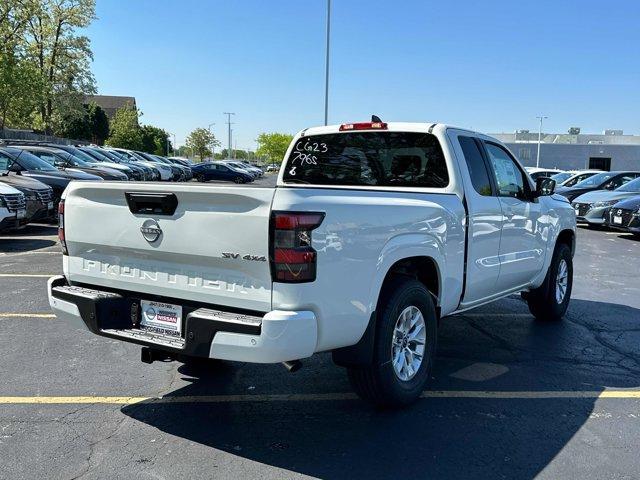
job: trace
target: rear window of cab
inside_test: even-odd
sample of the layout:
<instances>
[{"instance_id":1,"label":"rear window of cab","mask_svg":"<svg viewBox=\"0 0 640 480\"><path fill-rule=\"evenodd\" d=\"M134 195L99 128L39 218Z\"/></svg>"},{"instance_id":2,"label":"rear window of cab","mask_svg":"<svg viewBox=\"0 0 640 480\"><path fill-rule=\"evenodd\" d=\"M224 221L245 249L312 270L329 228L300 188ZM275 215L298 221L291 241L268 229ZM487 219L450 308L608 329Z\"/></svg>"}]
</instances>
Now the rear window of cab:
<instances>
[{"instance_id":1,"label":"rear window of cab","mask_svg":"<svg viewBox=\"0 0 640 480\"><path fill-rule=\"evenodd\" d=\"M377 132L366 131L304 136L297 140L286 162L282 178L285 183L302 184L360 186L416 187L443 188L449 185L449 176L443 151L437 138L433 134L416 132Z\"/></svg>"}]
</instances>

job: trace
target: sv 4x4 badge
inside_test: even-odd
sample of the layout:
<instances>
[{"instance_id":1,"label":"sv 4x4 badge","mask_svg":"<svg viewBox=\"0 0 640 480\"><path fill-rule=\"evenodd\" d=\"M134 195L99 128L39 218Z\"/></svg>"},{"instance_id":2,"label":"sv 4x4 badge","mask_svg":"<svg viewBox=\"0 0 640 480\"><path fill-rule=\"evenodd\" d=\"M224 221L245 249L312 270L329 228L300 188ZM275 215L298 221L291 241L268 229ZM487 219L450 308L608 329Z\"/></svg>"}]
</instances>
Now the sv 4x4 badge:
<instances>
[{"instance_id":1,"label":"sv 4x4 badge","mask_svg":"<svg viewBox=\"0 0 640 480\"><path fill-rule=\"evenodd\" d=\"M266 262L266 258L265 256L253 255L247 254L242 256L241 257L239 253L227 252L222 252L222 257L225 258L238 259L240 258L244 260Z\"/></svg>"}]
</instances>

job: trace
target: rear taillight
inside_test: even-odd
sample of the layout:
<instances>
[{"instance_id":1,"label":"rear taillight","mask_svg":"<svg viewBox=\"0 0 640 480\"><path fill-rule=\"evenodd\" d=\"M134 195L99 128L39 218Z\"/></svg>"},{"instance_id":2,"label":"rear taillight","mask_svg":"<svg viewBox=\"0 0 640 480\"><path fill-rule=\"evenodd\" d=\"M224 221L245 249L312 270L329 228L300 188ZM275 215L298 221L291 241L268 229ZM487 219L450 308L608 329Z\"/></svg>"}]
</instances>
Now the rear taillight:
<instances>
[{"instance_id":1,"label":"rear taillight","mask_svg":"<svg viewBox=\"0 0 640 480\"><path fill-rule=\"evenodd\" d=\"M64 218L64 210L65 212L64 204L64 200L60 200L58 207L58 217L59 221L58 232L58 236L61 246L63 255L67 255L68 253L66 241L65 237Z\"/></svg>"},{"instance_id":2,"label":"rear taillight","mask_svg":"<svg viewBox=\"0 0 640 480\"><path fill-rule=\"evenodd\" d=\"M271 220L271 266L272 278L274 282L295 283L313 282L316 278L317 253L312 247L311 232L321 224L324 218L324 213L312 212L273 212Z\"/></svg>"}]
</instances>

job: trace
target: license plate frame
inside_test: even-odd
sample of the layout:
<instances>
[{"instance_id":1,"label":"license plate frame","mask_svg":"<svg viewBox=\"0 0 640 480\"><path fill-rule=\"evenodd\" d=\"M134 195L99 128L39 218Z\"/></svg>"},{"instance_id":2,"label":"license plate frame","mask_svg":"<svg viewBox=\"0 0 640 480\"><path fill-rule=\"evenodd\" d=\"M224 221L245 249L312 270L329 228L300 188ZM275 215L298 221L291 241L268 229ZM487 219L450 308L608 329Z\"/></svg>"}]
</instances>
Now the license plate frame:
<instances>
[{"instance_id":1,"label":"license plate frame","mask_svg":"<svg viewBox=\"0 0 640 480\"><path fill-rule=\"evenodd\" d=\"M54 208L54 204L53 201L49 201L47 204L47 208L48 210L52 210Z\"/></svg>"},{"instance_id":2,"label":"license plate frame","mask_svg":"<svg viewBox=\"0 0 640 480\"><path fill-rule=\"evenodd\" d=\"M183 310L181 305L172 304L164 302L145 300L140 300L140 329L177 338L182 336Z\"/></svg>"},{"instance_id":3,"label":"license plate frame","mask_svg":"<svg viewBox=\"0 0 640 480\"><path fill-rule=\"evenodd\" d=\"M26 209L21 209L16 211L16 218L19 220L25 219L27 214Z\"/></svg>"}]
</instances>

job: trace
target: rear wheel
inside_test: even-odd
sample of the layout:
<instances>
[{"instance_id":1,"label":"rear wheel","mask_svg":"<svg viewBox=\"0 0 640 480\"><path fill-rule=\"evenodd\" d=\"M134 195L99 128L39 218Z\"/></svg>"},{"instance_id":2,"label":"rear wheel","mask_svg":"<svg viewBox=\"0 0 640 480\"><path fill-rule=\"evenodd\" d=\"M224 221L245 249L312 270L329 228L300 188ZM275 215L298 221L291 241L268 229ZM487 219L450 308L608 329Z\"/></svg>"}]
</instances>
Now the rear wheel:
<instances>
[{"instance_id":1,"label":"rear wheel","mask_svg":"<svg viewBox=\"0 0 640 480\"><path fill-rule=\"evenodd\" d=\"M234 180L234 181L236 184L240 184L245 183L244 179L241 177L236 177Z\"/></svg>"},{"instance_id":2,"label":"rear wheel","mask_svg":"<svg viewBox=\"0 0 640 480\"><path fill-rule=\"evenodd\" d=\"M565 244L558 244L554 250L553 257L544 281L541 286L536 289L524 293L523 297L527 302L530 312L535 316L537 320L550 321L556 321L560 320L567 310L572 290L573 270L571 251L569 247Z\"/></svg>"},{"instance_id":3,"label":"rear wheel","mask_svg":"<svg viewBox=\"0 0 640 480\"><path fill-rule=\"evenodd\" d=\"M352 387L361 398L378 406L398 407L409 404L419 398L424 389L429 377L435 355L437 339L437 322L435 310L430 294L423 284L413 279L397 277L387 283L381 297L378 307L373 363L366 367L348 367L348 374Z\"/></svg>"}]
</instances>

